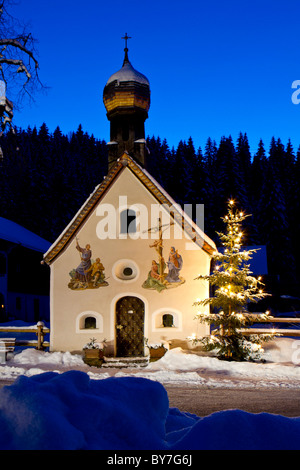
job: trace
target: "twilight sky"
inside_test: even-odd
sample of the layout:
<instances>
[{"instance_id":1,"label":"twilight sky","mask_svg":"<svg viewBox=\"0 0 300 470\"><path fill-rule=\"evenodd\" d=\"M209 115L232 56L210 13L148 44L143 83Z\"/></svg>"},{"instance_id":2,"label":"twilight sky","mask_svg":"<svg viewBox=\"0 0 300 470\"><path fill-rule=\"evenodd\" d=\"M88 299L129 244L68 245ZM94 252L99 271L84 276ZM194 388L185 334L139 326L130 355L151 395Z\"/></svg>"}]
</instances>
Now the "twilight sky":
<instances>
[{"instance_id":1,"label":"twilight sky","mask_svg":"<svg viewBox=\"0 0 300 470\"><path fill-rule=\"evenodd\" d=\"M15 116L15 125L26 129L28 125L40 127L44 121L52 133L58 124L64 134L75 130L82 124L83 130L101 139L109 140L109 125L102 99L103 89L108 78L123 66L124 42L121 38L127 32L132 38L128 42L130 60L133 66L149 78L151 90L151 105L146 126L146 135L166 138L170 147L177 146L179 141L192 137L196 148L204 146L208 136L218 143L221 137L231 135L235 143L240 132L247 133L253 154L261 137L268 151L272 136L280 138L285 145L290 137L295 150L300 146L300 104L292 103L293 82L300 79L300 4L299 0L172 0L88 0L84 2L77 0L18 0L18 4L10 11L16 17L30 23L32 32L39 42L40 79L50 88L47 93L35 95L36 103L30 106L26 104Z\"/></svg>"}]
</instances>

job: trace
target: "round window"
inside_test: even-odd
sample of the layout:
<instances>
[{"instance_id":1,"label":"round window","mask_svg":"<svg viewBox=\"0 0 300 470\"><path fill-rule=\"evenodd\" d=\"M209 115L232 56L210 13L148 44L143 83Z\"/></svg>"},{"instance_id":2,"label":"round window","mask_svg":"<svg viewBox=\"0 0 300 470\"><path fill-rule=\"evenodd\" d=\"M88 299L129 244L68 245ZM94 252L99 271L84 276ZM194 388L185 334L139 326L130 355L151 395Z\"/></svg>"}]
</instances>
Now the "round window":
<instances>
[{"instance_id":1,"label":"round window","mask_svg":"<svg viewBox=\"0 0 300 470\"><path fill-rule=\"evenodd\" d=\"M113 274L116 279L123 281L132 281L136 279L138 277L139 271L137 266L136 263L131 260L121 260L116 263L115 264L113 268Z\"/></svg>"}]
</instances>

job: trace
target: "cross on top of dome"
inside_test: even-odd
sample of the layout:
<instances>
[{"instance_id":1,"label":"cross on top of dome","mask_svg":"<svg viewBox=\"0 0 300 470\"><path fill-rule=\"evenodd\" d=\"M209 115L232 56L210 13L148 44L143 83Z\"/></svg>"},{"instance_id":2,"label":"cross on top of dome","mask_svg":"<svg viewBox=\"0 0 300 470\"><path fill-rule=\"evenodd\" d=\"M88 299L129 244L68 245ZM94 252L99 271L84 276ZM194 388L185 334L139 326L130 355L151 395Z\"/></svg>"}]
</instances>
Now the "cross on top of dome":
<instances>
[{"instance_id":1,"label":"cross on top of dome","mask_svg":"<svg viewBox=\"0 0 300 470\"><path fill-rule=\"evenodd\" d=\"M128 36L126 32L124 37L121 38L125 40L125 47L124 49L125 55L123 63L123 66L128 63L129 63L128 53L128 49L127 44L128 39L130 39L132 38Z\"/></svg>"},{"instance_id":2,"label":"cross on top of dome","mask_svg":"<svg viewBox=\"0 0 300 470\"><path fill-rule=\"evenodd\" d=\"M127 40L132 38L133 37L129 37L127 34L126 32L124 37L121 38L125 40L125 47L127 50Z\"/></svg>"}]
</instances>

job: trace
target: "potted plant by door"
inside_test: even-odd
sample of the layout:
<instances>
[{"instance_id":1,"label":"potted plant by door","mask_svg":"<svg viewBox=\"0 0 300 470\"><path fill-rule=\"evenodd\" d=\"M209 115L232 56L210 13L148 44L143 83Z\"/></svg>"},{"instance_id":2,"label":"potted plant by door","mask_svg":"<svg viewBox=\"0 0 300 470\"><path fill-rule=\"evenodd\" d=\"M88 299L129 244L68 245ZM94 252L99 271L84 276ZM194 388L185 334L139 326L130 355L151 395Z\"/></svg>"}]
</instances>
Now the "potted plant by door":
<instances>
[{"instance_id":1,"label":"potted plant by door","mask_svg":"<svg viewBox=\"0 0 300 470\"><path fill-rule=\"evenodd\" d=\"M96 361L99 362L99 361L103 362L104 356L104 351L106 346L105 342L107 341L104 338L103 342L98 342L95 338L91 338L89 343L86 344L83 349L84 355L84 361L90 364L92 360L93 361L94 361L96 366Z\"/></svg>"},{"instance_id":2,"label":"potted plant by door","mask_svg":"<svg viewBox=\"0 0 300 470\"><path fill-rule=\"evenodd\" d=\"M160 343L148 343L148 340L146 340L146 344L149 350L150 355L150 359L158 359L164 356L166 352L167 352L169 348L169 344L168 343L164 341Z\"/></svg>"}]
</instances>

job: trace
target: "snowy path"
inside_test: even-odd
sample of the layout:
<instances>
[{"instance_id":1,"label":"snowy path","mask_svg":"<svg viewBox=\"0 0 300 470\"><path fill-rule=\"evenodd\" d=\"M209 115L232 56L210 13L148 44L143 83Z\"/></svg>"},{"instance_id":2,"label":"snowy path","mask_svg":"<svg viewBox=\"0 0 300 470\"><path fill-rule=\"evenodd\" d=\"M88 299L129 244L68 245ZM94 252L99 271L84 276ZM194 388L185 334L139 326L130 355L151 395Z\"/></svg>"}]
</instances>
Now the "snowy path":
<instances>
[{"instance_id":1,"label":"snowy path","mask_svg":"<svg viewBox=\"0 0 300 470\"><path fill-rule=\"evenodd\" d=\"M252 413L260 413L264 412L268 413L277 414L288 417L300 417L300 389L270 388L221 388L196 387L172 385L165 386L168 394L170 406L202 417L218 411L234 409L243 410Z\"/></svg>"}]
</instances>

